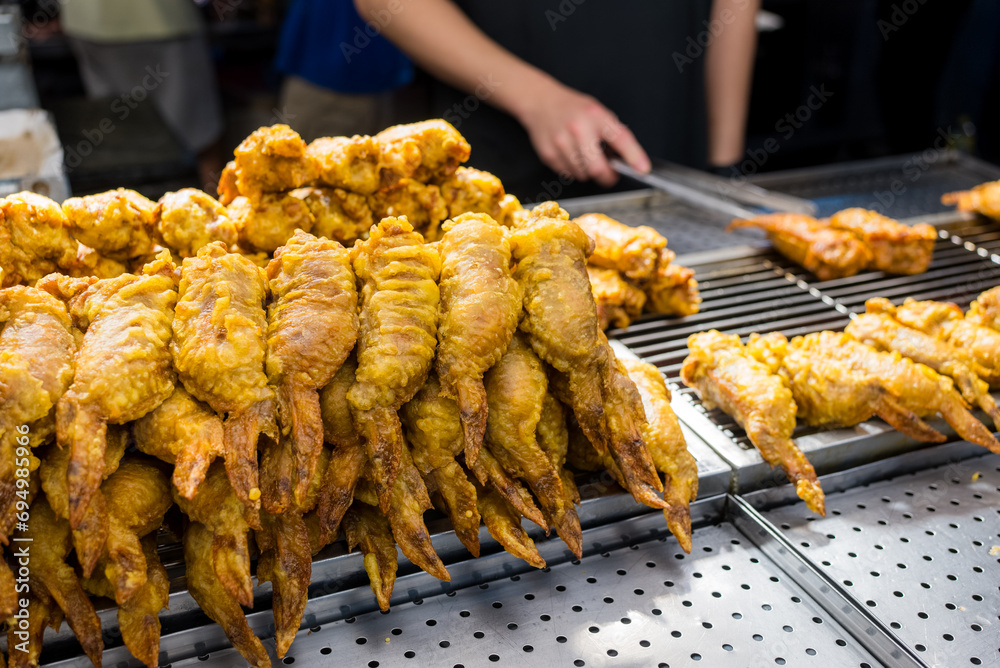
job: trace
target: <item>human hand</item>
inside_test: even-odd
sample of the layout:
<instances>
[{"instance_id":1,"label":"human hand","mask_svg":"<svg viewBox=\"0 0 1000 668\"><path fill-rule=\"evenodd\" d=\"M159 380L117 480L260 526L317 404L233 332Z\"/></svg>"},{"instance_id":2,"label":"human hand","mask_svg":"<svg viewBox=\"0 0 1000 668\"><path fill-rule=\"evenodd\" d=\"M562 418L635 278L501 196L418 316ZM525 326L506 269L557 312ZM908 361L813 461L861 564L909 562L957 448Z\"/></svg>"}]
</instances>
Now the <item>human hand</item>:
<instances>
[{"instance_id":1,"label":"human hand","mask_svg":"<svg viewBox=\"0 0 1000 668\"><path fill-rule=\"evenodd\" d=\"M550 79L530 96L530 100L517 115L518 119L527 130L534 148L544 163L557 172L566 173L579 180L593 179L604 186L614 185L618 177L610 164L603 143L618 154L632 167L642 172L648 172L651 166L649 158L632 133L614 114L597 100Z\"/></svg>"}]
</instances>

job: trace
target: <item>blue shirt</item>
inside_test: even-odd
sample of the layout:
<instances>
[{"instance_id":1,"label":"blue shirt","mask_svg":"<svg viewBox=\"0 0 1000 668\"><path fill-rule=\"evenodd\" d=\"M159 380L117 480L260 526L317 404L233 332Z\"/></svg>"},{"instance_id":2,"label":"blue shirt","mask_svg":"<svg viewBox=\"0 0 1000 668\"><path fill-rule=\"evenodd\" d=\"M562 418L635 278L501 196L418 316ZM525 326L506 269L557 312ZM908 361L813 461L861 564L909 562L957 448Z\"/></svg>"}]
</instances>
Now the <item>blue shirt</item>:
<instances>
[{"instance_id":1,"label":"blue shirt","mask_svg":"<svg viewBox=\"0 0 1000 668\"><path fill-rule=\"evenodd\" d=\"M275 66L279 71L300 77L316 85L339 92L353 94L367 94L385 92L410 82L413 77L413 66L407 57L388 41L378 34L381 27L379 20L366 23L357 12L351 0L294 0L288 10L282 30Z\"/></svg>"}]
</instances>

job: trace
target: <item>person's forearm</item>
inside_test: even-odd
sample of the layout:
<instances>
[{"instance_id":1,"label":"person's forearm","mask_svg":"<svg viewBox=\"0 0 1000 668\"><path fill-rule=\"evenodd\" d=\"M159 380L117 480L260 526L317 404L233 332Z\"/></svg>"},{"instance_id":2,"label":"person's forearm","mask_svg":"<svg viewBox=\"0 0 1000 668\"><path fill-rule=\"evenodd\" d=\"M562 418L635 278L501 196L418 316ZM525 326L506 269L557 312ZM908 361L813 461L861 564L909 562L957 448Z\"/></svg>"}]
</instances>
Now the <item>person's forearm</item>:
<instances>
[{"instance_id":1,"label":"person's forearm","mask_svg":"<svg viewBox=\"0 0 1000 668\"><path fill-rule=\"evenodd\" d=\"M431 74L441 80L471 94L475 94L519 119L525 115L533 97L532 91L545 87L562 85L547 74L516 57L487 36L458 8L448 0L355 0L356 9L363 18L380 26L382 34Z\"/></svg>"},{"instance_id":2,"label":"person's forearm","mask_svg":"<svg viewBox=\"0 0 1000 668\"><path fill-rule=\"evenodd\" d=\"M746 124L757 39L755 17L760 5L760 0L714 0L711 19L724 27L707 49L705 68L708 123L708 159L711 166L724 166L734 164L742 158L745 147Z\"/></svg>"}]
</instances>

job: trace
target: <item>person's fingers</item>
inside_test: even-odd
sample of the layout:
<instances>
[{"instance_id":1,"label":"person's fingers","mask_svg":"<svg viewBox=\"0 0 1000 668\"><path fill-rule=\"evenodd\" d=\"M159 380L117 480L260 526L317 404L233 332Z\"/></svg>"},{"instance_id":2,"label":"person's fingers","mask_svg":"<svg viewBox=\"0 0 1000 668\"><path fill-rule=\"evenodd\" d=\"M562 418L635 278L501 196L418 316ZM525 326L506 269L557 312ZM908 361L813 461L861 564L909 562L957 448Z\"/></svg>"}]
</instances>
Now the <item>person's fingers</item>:
<instances>
[{"instance_id":1,"label":"person's fingers","mask_svg":"<svg viewBox=\"0 0 1000 668\"><path fill-rule=\"evenodd\" d=\"M568 165L568 171L576 180L585 180L588 178L585 166L584 158L581 152L579 144L575 137L568 130L558 130L553 137L553 142L559 151L563 159Z\"/></svg>"},{"instance_id":2,"label":"person's fingers","mask_svg":"<svg viewBox=\"0 0 1000 668\"><path fill-rule=\"evenodd\" d=\"M598 132L598 126L589 119L583 121L575 121L570 123L570 129L576 138L580 147L586 173L600 184L607 187L613 185L617 180L617 175L611 167L603 150Z\"/></svg>"},{"instance_id":3,"label":"person's fingers","mask_svg":"<svg viewBox=\"0 0 1000 668\"><path fill-rule=\"evenodd\" d=\"M612 121L606 125L602 136L606 143L632 167L642 172L649 172L651 165L650 159L631 131L623 124L614 117Z\"/></svg>"}]
</instances>

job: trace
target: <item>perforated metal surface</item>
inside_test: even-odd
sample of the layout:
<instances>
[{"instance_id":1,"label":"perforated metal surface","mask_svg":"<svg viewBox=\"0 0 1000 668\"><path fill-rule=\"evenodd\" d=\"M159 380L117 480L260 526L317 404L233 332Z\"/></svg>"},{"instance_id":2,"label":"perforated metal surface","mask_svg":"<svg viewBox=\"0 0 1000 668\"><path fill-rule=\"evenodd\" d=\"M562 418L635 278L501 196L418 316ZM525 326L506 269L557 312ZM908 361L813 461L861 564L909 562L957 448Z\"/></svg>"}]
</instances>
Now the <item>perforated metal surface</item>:
<instances>
[{"instance_id":1,"label":"perforated metal surface","mask_svg":"<svg viewBox=\"0 0 1000 668\"><path fill-rule=\"evenodd\" d=\"M827 496L828 516L824 519L808 516L802 506L790 506L764 512L765 517L776 525L804 555L822 568L891 628L898 637L912 647L929 666L1000 665L1000 546L1000 518L1000 456L987 455Z\"/></svg>"},{"instance_id":2,"label":"perforated metal surface","mask_svg":"<svg viewBox=\"0 0 1000 668\"><path fill-rule=\"evenodd\" d=\"M766 665L813 666L819 662L839 667L879 665L849 635L779 571L730 524L696 530L694 555L684 555L673 541L653 540L553 567L549 572L535 571L477 587L394 607L389 614L372 613L324 626L317 634L301 633L289 655L295 664L311 666L463 666L467 668L494 666L762 666ZM206 657L213 667L243 666L240 655L231 650ZM621 531L647 534L636 520L621 524ZM202 665L196 660L174 664L174 668Z\"/></svg>"}]
</instances>

